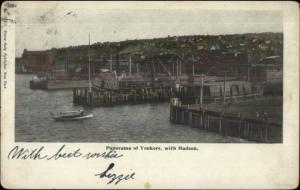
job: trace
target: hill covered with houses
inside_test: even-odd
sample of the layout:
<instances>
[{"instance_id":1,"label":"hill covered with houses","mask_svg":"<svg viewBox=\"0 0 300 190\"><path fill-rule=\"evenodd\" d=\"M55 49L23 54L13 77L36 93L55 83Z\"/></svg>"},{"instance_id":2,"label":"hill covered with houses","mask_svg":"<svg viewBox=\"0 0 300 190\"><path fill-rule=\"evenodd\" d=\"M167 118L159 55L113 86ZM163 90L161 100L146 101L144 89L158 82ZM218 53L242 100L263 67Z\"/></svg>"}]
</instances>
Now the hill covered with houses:
<instances>
[{"instance_id":1,"label":"hill covered with houses","mask_svg":"<svg viewBox=\"0 0 300 190\"><path fill-rule=\"evenodd\" d=\"M250 59L255 62L265 57L274 56L278 56L282 58L283 54L283 33L275 33L268 32L264 33L235 34L225 35L197 35L175 36L168 36L163 38L143 39L135 39L116 42L98 42L90 45L72 46L61 48L54 48L44 51L47 55L51 57L51 61L52 69L65 69L67 63L69 63L69 70L72 71L88 62L88 54L95 65L101 67L109 64L110 60L128 59L128 55L132 55L132 61L139 62L149 58L162 56L170 54L175 54L184 59L191 59L191 56L188 57L183 55L193 55L196 61L199 61L211 63L218 57L219 62L226 61L227 57L231 57L231 60L237 59L244 62ZM22 59L18 59L17 62L22 62Z\"/></svg>"}]
</instances>

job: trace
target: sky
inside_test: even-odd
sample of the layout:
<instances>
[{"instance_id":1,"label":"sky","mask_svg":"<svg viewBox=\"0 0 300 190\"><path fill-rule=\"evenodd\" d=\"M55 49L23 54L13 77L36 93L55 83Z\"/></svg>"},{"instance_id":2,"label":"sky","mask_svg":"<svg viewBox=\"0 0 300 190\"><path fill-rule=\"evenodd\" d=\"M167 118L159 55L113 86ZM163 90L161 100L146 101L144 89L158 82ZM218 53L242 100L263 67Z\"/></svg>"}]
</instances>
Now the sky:
<instances>
[{"instance_id":1,"label":"sky","mask_svg":"<svg viewBox=\"0 0 300 190\"><path fill-rule=\"evenodd\" d=\"M179 35L202 35L233 34L267 32L283 32L282 19L282 14L278 11L256 10L228 10L228 8L215 10L191 8L188 9L183 6L177 6L170 8L167 6L160 6L157 8L150 6L146 8L137 6L133 7L120 6L116 7L98 3L93 6L78 3L76 4L52 2L44 3L22 3L18 2L15 14L16 26L15 30L16 48L16 57L21 56L24 49L33 50L39 50L88 44L88 33L90 33L92 43L110 41L121 41L129 39L139 39L163 37Z\"/></svg>"}]
</instances>

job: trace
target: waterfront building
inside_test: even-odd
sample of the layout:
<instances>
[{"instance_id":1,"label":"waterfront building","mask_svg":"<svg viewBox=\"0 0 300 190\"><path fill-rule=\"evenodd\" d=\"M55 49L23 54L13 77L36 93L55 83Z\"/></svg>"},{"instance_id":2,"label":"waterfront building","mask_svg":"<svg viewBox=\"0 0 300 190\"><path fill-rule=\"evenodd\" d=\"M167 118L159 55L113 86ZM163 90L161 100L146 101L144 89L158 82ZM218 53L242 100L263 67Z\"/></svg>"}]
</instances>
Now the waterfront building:
<instances>
[{"instance_id":1,"label":"waterfront building","mask_svg":"<svg viewBox=\"0 0 300 190\"><path fill-rule=\"evenodd\" d=\"M22 56L22 60L25 68L27 72L43 72L51 70L54 68L54 64L52 58L51 53L46 51L29 51L25 49Z\"/></svg>"}]
</instances>

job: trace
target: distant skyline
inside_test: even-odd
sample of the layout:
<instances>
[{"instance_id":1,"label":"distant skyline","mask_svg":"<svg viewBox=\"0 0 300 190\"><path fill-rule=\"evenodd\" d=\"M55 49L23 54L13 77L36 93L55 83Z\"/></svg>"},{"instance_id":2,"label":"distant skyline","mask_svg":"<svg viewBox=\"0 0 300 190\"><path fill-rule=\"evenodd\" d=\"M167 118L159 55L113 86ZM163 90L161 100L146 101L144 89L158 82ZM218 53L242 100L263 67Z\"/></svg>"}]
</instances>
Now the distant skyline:
<instances>
[{"instance_id":1,"label":"distant skyline","mask_svg":"<svg viewBox=\"0 0 300 190\"><path fill-rule=\"evenodd\" d=\"M208 10L186 9L166 9L143 9L109 8L109 6L82 6L82 7L66 2L59 2L35 3L34 5L24 2L19 2L16 11L16 57L21 56L24 49L33 50L41 50L88 44L88 32L91 36L91 43L110 41L112 42L137 39L147 39L171 36L198 35L240 34L247 33L276 32L283 32L282 15L280 11L230 10ZM97 5L103 5L98 3Z\"/></svg>"}]
</instances>

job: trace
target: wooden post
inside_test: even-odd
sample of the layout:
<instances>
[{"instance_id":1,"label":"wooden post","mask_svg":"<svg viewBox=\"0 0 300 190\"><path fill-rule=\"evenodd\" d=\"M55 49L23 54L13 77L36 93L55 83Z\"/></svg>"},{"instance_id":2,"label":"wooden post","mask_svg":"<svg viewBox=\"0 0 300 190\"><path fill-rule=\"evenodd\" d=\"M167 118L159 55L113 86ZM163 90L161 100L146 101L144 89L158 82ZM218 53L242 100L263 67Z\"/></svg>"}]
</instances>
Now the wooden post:
<instances>
[{"instance_id":1,"label":"wooden post","mask_svg":"<svg viewBox=\"0 0 300 190\"><path fill-rule=\"evenodd\" d=\"M76 100L75 100L77 96L76 95L76 89L73 89L73 102L76 102Z\"/></svg>"},{"instance_id":2,"label":"wooden post","mask_svg":"<svg viewBox=\"0 0 300 190\"><path fill-rule=\"evenodd\" d=\"M117 76L119 76L120 72L120 61L119 63L120 59L119 61L120 56L119 58L119 51L116 56L116 68Z\"/></svg>"},{"instance_id":3,"label":"wooden post","mask_svg":"<svg viewBox=\"0 0 300 190\"><path fill-rule=\"evenodd\" d=\"M129 75L130 77L132 73L131 70L131 53L129 56Z\"/></svg>"},{"instance_id":4,"label":"wooden post","mask_svg":"<svg viewBox=\"0 0 300 190\"><path fill-rule=\"evenodd\" d=\"M188 124L192 126L193 125L192 118L192 112L187 112L189 113L188 116L189 114L189 119Z\"/></svg>"},{"instance_id":5,"label":"wooden post","mask_svg":"<svg viewBox=\"0 0 300 190\"><path fill-rule=\"evenodd\" d=\"M227 120L224 116L223 120L224 122L222 134L225 136L226 136L227 124Z\"/></svg>"},{"instance_id":6,"label":"wooden post","mask_svg":"<svg viewBox=\"0 0 300 190\"><path fill-rule=\"evenodd\" d=\"M179 76L183 75L182 74L182 61L179 61Z\"/></svg>"},{"instance_id":7,"label":"wooden post","mask_svg":"<svg viewBox=\"0 0 300 190\"><path fill-rule=\"evenodd\" d=\"M88 59L89 64L88 67L88 73L89 87L89 93L91 93L91 72L90 59L91 61L90 52L90 32L89 34L89 44Z\"/></svg>"},{"instance_id":8,"label":"wooden post","mask_svg":"<svg viewBox=\"0 0 300 190\"><path fill-rule=\"evenodd\" d=\"M265 142L268 142L268 132L269 122L269 118L266 118L267 120L265 127Z\"/></svg>"},{"instance_id":9,"label":"wooden post","mask_svg":"<svg viewBox=\"0 0 300 190\"><path fill-rule=\"evenodd\" d=\"M203 73L201 73L201 85L200 98L200 107L202 110L203 106Z\"/></svg>"},{"instance_id":10,"label":"wooden post","mask_svg":"<svg viewBox=\"0 0 300 190\"><path fill-rule=\"evenodd\" d=\"M110 52L110 71L111 73L113 69L112 68L113 63L112 56L112 52Z\"/></svg>"},{"instance_id":11,"label":"wooden post","mask_svg":"<svg viewBox=\"0 0 300 190\"><path fill-rule=\"evenodd\" d=\"M139 73L139 65L140 64L136 63L136 77L138 77Z\"/></svg>"},{"instance_id":12,"label":"wooden post","mask_svg":"<svg viewBox=\"0 0 300 190\"><path fill-rule=\"evenodd\" d=\"M179 68L178 57L176 60L176 78L178 78L178 68L179 70L178 66Z\"/></svg>"},{"instance_id":13,"label":"wooden post","mask_svg":"<svg viewBox=\"0 0 300 190\"><path fill-rule=\"evenodd\" d=\"M248 64L247 71L247 81L250 81L250 71L249 66Z\"/></svg>"},{"instance_id":14,"label":"wooden post","mask_svg":"<svg viewBox=\"0 0 300 190\"><path fill-rule=\"evenodd\" d=\"M222 117L220 117L219 120L219 132L221 135L222 129Z\"/></svg>"},{"instance_id":15,"label":"wooden post","mask_svg":"<svg viewBox=\"0 0 300 190\"><path fill-rule=\"evenodd\" d=\"M93 99L93 95L92 92L88 92L89 98L89 105L92 106L93 102L92 97Z\"/></svg>"},{"instance_id":16,"label":"wooden post","mask_svg":"<svg viewBox=\"0 0 300 190\"><path fill-rule=\"evenodd\" d=\"M203 128L203 111L201 111L200 116L200 127Z\"/></svg>"},{"instance_id":17,"label":"wooden post","mask_svg":"<svg viewBox=\"0 0 300 190\"><path fill-rule=\"evenodd\" d=\"M247 122L246 135L246 137L249 137L249 122Z\"/></svg>"},{"instance_id":18,"label":"wooden post","mask_svg":"<svg viewBox=\"0 0 300 190\"><path fill-rule=\"evenodd\" d=\"M172 76L174 76L175 71L174 66L174 62L172 62Z\"/></svg>"},{"instance_id":19,"label":"wooden post","mask_svg":"<svg viewBox=\"0 0 300 190\"><path fill-rule=\"evenodd\" d=\"M185 74L185 66L184 61L185 57L184 53L182 53L182 57L181 66L181 75L184 74Z\"/></svg>"},{"instance_id":20,"label":"wooden post","mask_svg":"<svg viewBox=\"0 0 300 190\"><path fill-rule=\"evenodd\" d=\"M223 98L224 111L225 111L225 107L226 95L226 71L224 74L224 85Z\"/></svg>"},{"instance_id":21,"label":"wooden post","mask_svg":"<svg viewBox=\"0 0 300 190\"><path fill-rule=\"evenodd\" d=\"M175 122L178 123L178 111L177 113L178 108L176 106L175 111Z\"/></svg>"},{"instance_id":22,"label":"wooden post","mask_svg":"<svg viewBox=\"0 0 300 190\"><path fill-rule=\"evenodd\" d=\"M194 55L192 55L192 76L196 75L195 74L194 61Z\"/></svg>"},{"instance_id":23,"label":"wooden post","mask_svg":"<svg viewBox=\"0 0 300 190\"><path fill-rule=\"evenodd\" d=\"M240 112L239 115L239 125L238 136L241 137L241 132L242 120Z\"/></svg>"}]
</instances>

